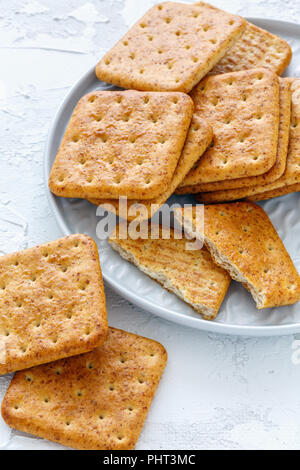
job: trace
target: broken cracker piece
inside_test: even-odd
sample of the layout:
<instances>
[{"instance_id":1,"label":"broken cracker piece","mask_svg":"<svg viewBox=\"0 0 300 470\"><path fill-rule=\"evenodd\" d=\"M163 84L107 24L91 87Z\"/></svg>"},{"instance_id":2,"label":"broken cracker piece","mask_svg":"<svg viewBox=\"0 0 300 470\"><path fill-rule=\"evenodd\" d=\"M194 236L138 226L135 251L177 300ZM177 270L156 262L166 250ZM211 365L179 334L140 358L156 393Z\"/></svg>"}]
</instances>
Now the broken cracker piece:
<instances>
[{"instance_id":1,"label":"broken cracker piece","mask_svg":"<svg viewBox=\"0 0 300 470\"><path fill-rule=\"evenodd\" d=\"M176 232L172 229L168 230L159 226L159 239L145 239L141 238L135 239L127 238L126 240L118 238L118 227L109 240L110 246L125 259L129 261L150 277L191 306L195 311L199 313L207 320L212 320L217 316L219 309L228 289L230 282L230 277L225 270L216 266L206 248L191 250L187 249L188 239L184 237L180 239L176 238Z\"/></svg>"},{"instance_id":2,"label":"broken cracker piece","mask_svg":"<svg viewBox=\"0 0 300 470\"><path fill-rule=\"evenodd\" d=\"M259 206L251 202L236 202L238 203L209 205L204 206L204 241L214 261L221 267L227 270L233 279L243 284L251 293L258 309L294 304L300 300L300 277L291 259L270 220L264 210ZM185 229L195 231L193 220L195 208L175 209L175 218L181 222L183 210L186 223ZM199 233L199 237L203 237L203 233Z\"/></svg>"}]
</instances>

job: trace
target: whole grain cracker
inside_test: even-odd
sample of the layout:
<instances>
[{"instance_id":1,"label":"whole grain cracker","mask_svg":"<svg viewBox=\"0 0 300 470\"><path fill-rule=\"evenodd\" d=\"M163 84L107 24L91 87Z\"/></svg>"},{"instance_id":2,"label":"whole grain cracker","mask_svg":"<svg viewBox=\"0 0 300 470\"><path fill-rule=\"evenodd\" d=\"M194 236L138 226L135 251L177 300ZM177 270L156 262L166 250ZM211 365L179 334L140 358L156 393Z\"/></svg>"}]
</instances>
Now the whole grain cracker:
<instances>
[{"instance_id":1,"label":"whole grain cracker","mask_svg":"<svg viewBox=\"0 0 300 470\"><path fill-rule=\"evenodd\" d=\"M96 244L90 237L78 234L70 236L39 246L15 253L2 256L0 260L0 342L2 346L2 352L0 360L0 375L88 351L102 344L107 335L107 318L103 285L98 253Z\"/></svg>"},{"instance_id":2,"label":"whole grain cracker","mask_svg":"<svg viewBox=\"0 0 300 470\"><path fill-rule=\"evenodd\" d=\"M275 164L277 149L279 125L279 84L277 74L261 68L206 77L191 93L195 106L195 114L200 115L213 125L214 137L213 145L201 158L197 167L193 169L181 184L180 187L225 180L259 175L265 173Z\"/></svg>"},{"instance_id":3,"label":"whole grain cracker","mask_svg":"<svg viewBox=\"0 0 300 470\"><path fill-rule=\"evenodd\" d=\"M96 68L97 79L125 88L150 91L179 91L188 92L209 72L231 47L246 27L246 21L241 17L227 13L203 2L188 5L171 2L165 2L151 8L100 61Z\"/></svg>"},{"instance_id":4,"label":"whole grain cracker","mask_svg":"<svg viewBox=\"0 0 300 470\"><path fill-rule=\"evenodd\" d=\"M256 194L252 196L247 196L247 199L251 201L259 201L266 200L285 195L295 192L300 192L300 183L296 183L291 185L286 186L276 189L257 194Z\"/></svg>"},{"instance_id":5,"label":"whole grain cracker","mask_svg":"<svg viewBox=\"0 0 300 470\"><path fill-rule=\"evenodd\" d=\"M288 152L287 157L285 170L282 176L277 180L272 183L257 188L257 194L268 192L296 184L300 182L300 79L293 78L291 87L292 93L292 99L291 120Z\"/></svg>"},{"instance_id":6,"label":"whole grain cracker","mask_svg":"<svg viewBox=\"0 0 300 470\"><path fill-rule=\"evenodd\" d=\"M97 348L88 353L19 372L14 376L2 403L2 415L7 424L16 429L34 434L70 447L86 450L129 450L135 447L167 360L167 354L163 346L152 340L109 327L108 338L101 348Z\"/></svg>"},{"instance_id":7,"label":"whole grain cracker","mask_svg":"<svg viewBox=\"0 0 300 470\"><path fill-rule=\"evenodd\" d=\"M150 199L159 195L169 186L182 151L193 114L193 101L184 93L154 93L131 91L95 91L84 96L76 106L63 138L50 175L49 186L52 192L59 196L85 198L117 198L122 195L129 198Z\"/></svg>"},{"instance_id":8,"label":"whole grain cracker","mask_svg":"<svg viewBox=\"0 0 300 470\"><path fill-rule=\"evenodd\" d=\"M272 198L274 194L281 194L280 190L277 192L281 187L283 191L293 192L293 188L300 182L300 79L291 78L292 103L290 129L288 151L286 161L286 167L282 176L272 183L252 188L249 188L249 191L239 191L239 194L235 196L251 198L257 195L257 196L264 193L264 197L268 196L267 191ZM207 194L202 194L198 197L208 202L208 198L212 198Z\"/></svg>"},{"instance_id":9,"label":"whole grain cracker","mask_svg":"<svg viewBox=\"0 0 300 470\"><path fill-rule=\"evenodd\" d=\"M150 277L191 306L196 312L201 314L207 321L215 318L228 289L230 282L230 277L225 270L216 266L206 248L195 250L187 250L188 238L176 239L176 232L172 229L168 230L159 226L159 238L155 239L132 238L122 239L118 238L118 227L109 240L110 245L125 259L129 261Z\"/></svg>"},{"instance_id":10,"label":"whole grain cracker","mask_svg":"<svg viewBox=\"0 0 300 470\"><path fill-rule=\"evenodd\" d=\"M204 241L214 261L229 272L232 278L241 283L250 291L256 303L258 309L292 304L300 300L300 278L292 261L270 220L264 210L259 206L251 202L236 202L238 203L209 205L204 207ZM192 227L194 232L193 220L194 212L193 208L177 209L175 215L180 221L184 210L184 220L187 220L186 230Z\"/></svg>"},{"instance_id":11,"label":"whole grain cracker","mask_svg":"<svg viewBox=\"0 0 300 470\"><path fill-rule=\"evenodd\" d=\"M244 196L239 196L239 190L242 194L246 191L251 191L253 187L256 187L270 183L280 178L284 172L286 165L289 138L291 107L291 78L279 78L280 92L280 108L279 131L276 160L274 166L267 172L261 175L209 183L185 187L180 189L179 193L196 193L209 192L213 191L218 193L222 191L223 200L233 200ZM234 191L226 191L235 189L237 193Z\"/></svg>"},{"instance_id":12,"label":"whole grain cracker","mask_svg":"<svg viewBox=\"0 0 300 470\"><path fill-rule=\"evenodd\" d=\"M166 202L168 198L172 195L177 187L196 163L212 141L213 132L211 126L198 116L194 116L190 127L184 147L172 180L169 186L162 194L155 198L148 200L128 200L127 220L132 220L137 217L141 220L149 218L158 210L160 206ZM119 201L111 199L111 200L96 200L89 200L94 204L103 206L112 205L116 214L119 215ZM139 208L140 204L143 204L144 210L139 212Z\"/></svg>"},{"instance_id":13,"label":"whole grain cracker","mask_svg":"<svg viewBox=\"0 0 300 470\"><path fill-rule=\"evenodd\" d=\"M219 74L226 73L258 67L264 67L273 71L280 75L289 64L292 56L292 52L288 43L281 38L248 22L241 36L223 58L222 58L211 72L213 74Z\"/></svg>"}]
</instances>

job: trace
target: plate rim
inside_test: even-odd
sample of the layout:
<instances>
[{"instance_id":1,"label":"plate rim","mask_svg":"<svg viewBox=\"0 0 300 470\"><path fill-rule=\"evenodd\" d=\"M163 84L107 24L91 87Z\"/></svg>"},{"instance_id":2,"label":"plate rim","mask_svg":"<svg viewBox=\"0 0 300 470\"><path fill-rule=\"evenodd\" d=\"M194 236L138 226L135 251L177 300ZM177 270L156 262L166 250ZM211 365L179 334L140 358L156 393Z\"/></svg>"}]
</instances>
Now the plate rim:
<instances>
[{"instance_id":1,"label":"plate rim","mask_svg":"<svg viewBox=\"0 0 300 470\"><path fill-rule=\"evenodd\" d=\"M228 335L259 337L292 335L300 332L300 323L277 325L265 325L261 326L228 324L204 320L199 314L199 318L185 315L179 312L171 311L165 307L154 304L119 285L118 282L103 272L103 278L109 284L112 289L125 299L146 310L166 320L189 327L212 333ZM95 65L93 66L72 86L59 106L50 124L49 130L47 134L44 152L43 172L45 189L50 207L58 226L64 235L69 235L72 233L69 229L64 219L60 213L57 202L59 198L50 192L48 185L49 172L51 167L50 156L51 143L55 137L58 123L62 117L66 106L79 88L90 78L94 76ZM274 24L278 26L296 28L300 34L300 24L293 22L269 18L253 17L244 17L249 21L260 26L260 22L269 25L271 29Z\"/></svg>"}]
</instances>

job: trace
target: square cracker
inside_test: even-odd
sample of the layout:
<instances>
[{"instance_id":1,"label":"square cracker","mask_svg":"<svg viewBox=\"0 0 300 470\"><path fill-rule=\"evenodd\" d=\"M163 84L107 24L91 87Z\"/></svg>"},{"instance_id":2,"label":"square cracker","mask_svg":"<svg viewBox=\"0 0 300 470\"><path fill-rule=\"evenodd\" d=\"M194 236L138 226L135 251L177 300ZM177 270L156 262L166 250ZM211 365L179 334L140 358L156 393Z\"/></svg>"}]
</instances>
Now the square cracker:
<instances>
[{"instance_id":1,"label":"square cracker","mask_svg":"<svg viewBox=\"0 0 300 470\"><path fill-rule=\"evenodd\" d=\"M261 175L209 183L185 187L181 188L180 193L193 193L212 192L210 191L218 192L222 191L224 193L223 197L225 197L225 192L232 201L229 191L234 189L244 191L251 190L251 188L271 183L281 177L284 172L286 165L289 138L291 107L291 84L292 82L290 78L279 78L280 92L280 106L279 131L276 160L274 166L267 172Z\"/></svg>"},{"instance_id":2,"label":"square cracker","mask_svg":"<svg viewBox=\"0 0 300 470\"><path fill-rule=\"evenodd\" d=\"M234 195L240 198L247 197L251 197L255 195L276 190L280 188L287 188L300 182L300 79L290 79L291 81L292 99L291 116L288 151L286 161L286 167L282 176L274 182L252 188L247 191L237 190ZM214 202L220 196L215 193L210 193L208 194L201 194L200 199L207 202ZM226 195L222 195L223 198Z\"/></svg>"},{"instance_id":3,"label":"square cracker","mask_svg":"<svg viewBox=\"0 0 300 470\"><path fill-rule=\"evenodd\" d=\"M19 372L14 376L2 403L2 415L7 424L16 429L30 433L59 443L71 447L84 450L129 450L135 447L167 360L167 354L163 346L155 341L109 327L108 338L102 347L88 353Z\"/></svg>"},{"instance_id":4,"label":"square cracker","mask_svg":"<svg viewBox=\"0 0 300 470\"><path fill-rule=\"evenodd\" d=\"M191 306L196 312L201 314L207 321L215 318L228 289L230 282L230 277L225 270L215 265L209 253L205 247L199 250L187 250L186 245L189 241L184 236L180 239L176 239L176 232L172 229L168 230L160 226L158 239L147 239L139 238L135 240L130 238L124 239L118 238L118 227L109 240L110 245L125 259L129 261L150 277Z\"/></svg>"},{"instance_id":5,"label":"square cracker","mask_svg":"<svg viewBox=\"0 0 300 470\"><path fill-rule=\"evenodd\" d=\"M300 79L296 79L292 79L292 99L291 120L289 144L285 170L282 176L277 180L272 183L259 187L259 191L256 193L260 193L286 187L300 183Z\"/></svg>"},{"instance_id":6,"label":"square cracker","mask_svg":"<svg viewBox=\"0 0 300 470\"><path fill-rule=\"evenodd\" d=\"M78 234L70 236L16 253L5 255L0 258L0 374L4 374L80 353L88 351L102 344L107 335L107 318L104 291L97 247L95 243L90 237Z\"/></svg>"},{"instance_id":7,"label":"square cracker","mask_svg":"<svg viewBox=\"0 0 300 470\"><path fill-rule=\"evenodd\" d=\"M214 261L220 266L226 269L234 280L242 283L251 293L258 309L293 304L300 300L300 278L292 261L270 220L262 208L251 202L238 202L229 204L208 205L204 207L204 241L211 254ZM184 214L189 226L193 227L193 208L187 208ZM180 217L184 209L177 209L174 218Z\"/></svg>"},{"instance_id":8,"label":"square cracker","mask_svg":"<svg viewBox=\"0 0 300 470\"><path fill-rule=\"evenodd\" d=\"M172 195L177 187L196 163L212 141L213 133L211 126L198 116L194 116L190 127L184 147L172 180L169 186L162 194L155 198L148 200L128 200L127 220L132 220L137 217L141 220L149 219L158 210L160 206L166 202L168 198ZM99 200L90 200L93 204L105 206L111 205L115 213L119 216L119 200ZM141 204L143 204L143 210L141 210Z\"/></svg>"},{"instance_id":9,"label":"square cracker","mask_svg":"<svg viewBox=\"0 0 300 470\"><path fill-rule=\"evenodd\" d=\"M263 174L275 164L277 149L279 126L279 82L276 74L265 69L253 69L237 72L206 77L194 90L191 95L195 105L195 114L200 116L211 124L214 130L214 139L213 146L207 150L201 158L197 167L191 171L181 184L180 187L257 175Z\"/></svg>"},{"instance_id":10,"label":"square cracker","mask_svg":"<svg viewBox=\"0 0 300 470\"><path fill-rule=\"evenodd\" d=\"M213 74L219 74L254 68L255 67L264 67L274 71L279 75L281 75L290 62L292 56L292 52L288 43L281 38L267 31L247 22L246 27L241 36L223 58L222 58L211 72Z\"/></svg>"},{"instance_id":11,"label":"square cracker","mask_svg":"<svg viewBox=\"0 0 300 470\"><path fill-rule=\"evenodd\" d=\"M285 195L295 192L300 192L300 183L296 183L291 185L290 185L279 188L250 196L247 196L247 199L251 201L259 201L266 200Z\"/></svg>"},{"instance_id":12,"label":"square cracker","mask_svg":"<svg viewBox=\"0 0 300 470\"><path fill-rule=\"evenodd\" d=\"M50 175L49 186L54 194L65 197L92 198L117 198L121 195L131 198L150 199L159 195L167 188L171 181L184 144L193 114L193 102L188 95L181 93L153 93L133 91L96 91L83 96L76 106L63 138Z\"/></svg>"},{"instance_id":13,"label":"square cracker","mask_svg":"<svg viewBox=\"0 0 300 470\"><path fill-rule=\"evenodd\" d=\"M125 88L152 91L182 91L188 93L214 66L225 54L239 37L246 25L246 21L241 17L227 13L203 2L189 5L171 2L167 2L155 6L148 11L108 53L101 59L96 68L97 79Z\"/></svg>"}]
</instances>

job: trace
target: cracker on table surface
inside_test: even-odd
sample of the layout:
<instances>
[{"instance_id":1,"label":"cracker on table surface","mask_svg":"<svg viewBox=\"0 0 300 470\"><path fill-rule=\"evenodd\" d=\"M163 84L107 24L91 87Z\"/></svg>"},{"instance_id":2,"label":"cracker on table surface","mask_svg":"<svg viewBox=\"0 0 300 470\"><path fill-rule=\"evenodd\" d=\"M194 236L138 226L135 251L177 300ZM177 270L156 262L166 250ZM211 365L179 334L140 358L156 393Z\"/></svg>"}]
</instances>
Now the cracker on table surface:
<instances>
[{"instance_id":1,"label":"cracker on table surface","mask_svg":"<svg viewBox=\"0 0 300 470\"><path fill-rule=\"evenodd\" d=\"M87 353L47 364L16 373L2 402L2 417L13 428L45 438L73 448L88 450L127 450L134 448L141 431L166 363L167 354L163 346L155 341L110 327L107 339L101 347Z\"/></svg>"},{"instance_id":2,"label":"cracker on table surface","mask_svg":"<svg viewBox=\"0 0 300 470\"><path fill-rule=\"evenodd\" d=\"M188 93L214 66L225 54L239 37L246 26L246 21L241 17L227 13L203 2L196 3L189 5L171 2L165 2L150 9L99 62L96 68L96 74L99 79L124 88L151 91L182 91Z\"/></svg>"},{"instance_id":3,"label":"cracker on table surface","mask_svg":"<svg viewBox=\"0 0 300 470\"><path fill-rule=\"evenodd\" d=\"M0 259L0 374L4 374L88 351L102 344L107 335L107 318L104 291L97 247L94 241L88 236L79 234L70 236L16 253L4 255Z\"/></svg>"},{"instance_id":4,"label":"cracker on table surface","mask_svg":"<svg viewBox=\"0 0 300 470\"><path fill-rule=\"evenodd\" d=\"M166 92L154 93L131 91L95 91L84 96L78 103L75 108L60 146L50 175L49 186L52 192L58 196L80 198L117 198L122 195L129 198L150 199L160 194L167 188L171 181L183 148L193 114L193 102L187 94Z\"/></svg>"}]
</instances>

